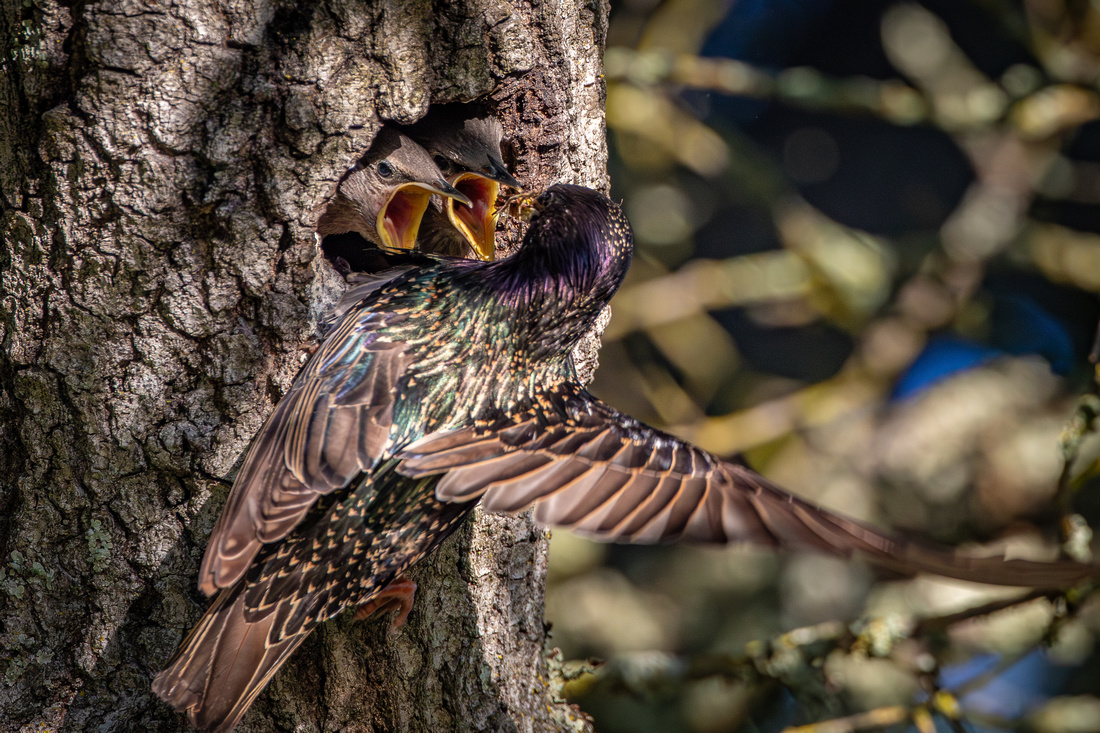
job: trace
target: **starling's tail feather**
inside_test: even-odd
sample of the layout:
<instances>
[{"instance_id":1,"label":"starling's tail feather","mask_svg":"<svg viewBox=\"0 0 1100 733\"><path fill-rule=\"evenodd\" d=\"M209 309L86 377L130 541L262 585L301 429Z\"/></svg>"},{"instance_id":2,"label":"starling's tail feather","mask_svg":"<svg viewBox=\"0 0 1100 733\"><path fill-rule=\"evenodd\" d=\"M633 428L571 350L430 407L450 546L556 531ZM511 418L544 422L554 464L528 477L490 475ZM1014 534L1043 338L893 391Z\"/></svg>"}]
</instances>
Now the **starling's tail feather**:
<instances>
[{"instance_id":1,"label":"starling's tail feather","mask_svg":"<svg viewBox=\"0 0 1100 733\"><path fill-rule=\"evenodd\" d=\"M192 724L199 730L226 733L232 730L256 697L312 629L312 625L274 644L268 640L275 613L252 621L246 618L243 595L237 586L223 591L186 639L165 670L157 675L153 684L154 693L178 711L187 713Z\"/></svg>"}]
</instances>

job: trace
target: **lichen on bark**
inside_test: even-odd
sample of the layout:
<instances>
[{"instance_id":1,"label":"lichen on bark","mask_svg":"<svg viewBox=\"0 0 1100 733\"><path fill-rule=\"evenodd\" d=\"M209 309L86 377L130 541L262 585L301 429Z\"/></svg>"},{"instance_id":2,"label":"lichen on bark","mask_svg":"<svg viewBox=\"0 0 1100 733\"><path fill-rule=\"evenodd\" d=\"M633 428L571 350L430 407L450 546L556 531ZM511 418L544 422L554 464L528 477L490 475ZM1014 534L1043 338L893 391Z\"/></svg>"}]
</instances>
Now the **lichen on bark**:
<instances>
[{"instance_id":1,"label":"lichen on bark","mask_svg":"<svg viewBox=\"0 0 1100 733\"><path fill-rule=\"evenodd\" d=\"M152 697L148 683L208 603L193 585L196 569L237 459L294 375L337 280L319 256L312 226L341 173L366 149L382 120L413 122L433 103L482 98L502 116L514 173L532 187L565 180L607 189L600 69L606 4L482 0L419 2L184 0L170 4L129 0L105 3L5 0L0 5L0 221L5 245L0 251L0 686L0 718L10 729L182 730L182 719ZM410 622L398 635L342 617L318 630L247 715L239 730L541 730L586 724L551 697L543 663L542 581L546 560L545 534L524 517L477 517L416 574L421 587Z\"/></svg>"}]
</instances>

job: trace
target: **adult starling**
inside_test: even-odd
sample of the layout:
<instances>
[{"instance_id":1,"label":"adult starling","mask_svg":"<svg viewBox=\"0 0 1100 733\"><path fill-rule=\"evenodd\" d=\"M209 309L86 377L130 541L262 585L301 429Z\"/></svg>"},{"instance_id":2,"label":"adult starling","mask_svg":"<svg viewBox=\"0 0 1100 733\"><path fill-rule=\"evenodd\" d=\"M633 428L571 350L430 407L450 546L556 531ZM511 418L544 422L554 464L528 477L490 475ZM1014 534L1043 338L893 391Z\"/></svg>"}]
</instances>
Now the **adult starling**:
<instances>
[{"instance_id":1,"label":"adult starling","mask_svg":"<svg viewBox=\"0 0 1100 733\"><path fill-rule=\"evenodd\" d=\"M353 232L386 251L397 252L413 250L422 220L433 193L470 205L471 200L448 183L429 153L407 136L392 127L383 126L365 155L341 179L334 199L327 207L317 222L318 233L323 237Z\"/></svg>"},{"instance_id":2,"label":"adult starling","mask_svg":"<svg viewBox=\"0 0 1100 733\"><path fill-rule=\"evenodd\" d=\"M499 261L449 260L391 271L359 286L360 301L347 311L296 379L253 443L211 537L200 573L199 588L218 597L153 684L154 692L205 730L229 731L278 668L316 625L347 608L362 607L364 615L392 601L407 613L412 589L400 575L448 536L479 500L487 510L513 512L535 503L535 519L605 540L653 543L674 540L814 549L846 556L858 551L887 566L927 570L970 580L1049 587L1066 585L1095 575L1095 567L1068 562L1046 563L969 558L890 537L879 530L820 509L777 488L743 465L725 461L628 417L594 398L578 384L570 354L617 289L631 259L632 234L619 208L603 195L581 187L556 185L538 197L524 244L515 255Z\"/></svg>"},{"instance_id":3,"label":"adult starling","mask_svg":"<svg viewBox=\"0 0 1100 733\"><path fill-rule=\"evenodd\" d=\"M507 170L502 160L501 149L503 130L500 121L476 105L464 104L444 104L431 107L424 119L402 129L429 152L450 183L470 200L470 204L455 206L454 199L444 199L432 204L425 216L421 230L420 249L430 253L486 260L494 259L494 238L497 217L495 205L501 184L517 189L522 186Z\"/></svg>"}]
</instances>

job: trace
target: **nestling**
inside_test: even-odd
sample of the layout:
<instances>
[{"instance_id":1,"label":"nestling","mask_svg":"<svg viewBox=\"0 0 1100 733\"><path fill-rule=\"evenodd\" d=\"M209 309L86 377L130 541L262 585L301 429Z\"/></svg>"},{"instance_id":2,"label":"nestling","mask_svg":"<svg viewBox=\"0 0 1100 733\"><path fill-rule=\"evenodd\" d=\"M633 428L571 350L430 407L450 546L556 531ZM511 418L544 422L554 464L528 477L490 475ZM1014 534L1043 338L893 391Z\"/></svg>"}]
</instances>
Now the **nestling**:
<instances>
[{"instance_id":1,"label":"nestling","mask_svg":"<svg viewBox=\"0 0 1100 733\"><path fill-rule=\"evenodd\" d=\"M494 259L494 237L497 220L496 203L501 184L519 190L522 186L507 170L502 160L501 147L503 129L499 120L476 105L458 104L433 105L425 118L402 130L429 152L450 183L470 200L470 204L455 206L455 199L443 199L426 212L421 230L421 250L429 253L488 260Z\"/></svg>"},{"instance_id":2,"label":"nestling","mask_svg":"<svg viewBox=\"0 0 1100 733\"><path fill-rule=\"evenodd\" d=\"M408 251L414 249L423 216L434 193L469 205L471 200L450 185L426 150L395 128L384 126L367 152L354 167L345 174L338 185L336 195L317 222L318 233L323 237L353 232L388 252Z\"/></svg>"}]
</instances>

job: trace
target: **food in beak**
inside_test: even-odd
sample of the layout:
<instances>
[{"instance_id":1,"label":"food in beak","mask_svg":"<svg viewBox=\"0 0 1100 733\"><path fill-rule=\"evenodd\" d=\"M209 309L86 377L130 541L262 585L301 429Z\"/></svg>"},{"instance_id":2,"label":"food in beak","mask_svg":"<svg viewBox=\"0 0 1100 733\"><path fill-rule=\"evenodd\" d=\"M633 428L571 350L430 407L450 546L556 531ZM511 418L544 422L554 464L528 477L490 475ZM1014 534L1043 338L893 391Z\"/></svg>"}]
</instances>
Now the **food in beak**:
<instances>
[{"instance_id":1,"label":"food in beak","mask_svg":"<svg viewBox=\"0 0 1100 733\"><path fill-rule=\"evenodd\" d=\"M518 219L522 221L529 221L539 209L536 203L538 192L521 191L506 198L497 209L498 220L502 214L510 218Z\"/></svg>"}]
</instances>

